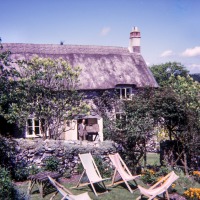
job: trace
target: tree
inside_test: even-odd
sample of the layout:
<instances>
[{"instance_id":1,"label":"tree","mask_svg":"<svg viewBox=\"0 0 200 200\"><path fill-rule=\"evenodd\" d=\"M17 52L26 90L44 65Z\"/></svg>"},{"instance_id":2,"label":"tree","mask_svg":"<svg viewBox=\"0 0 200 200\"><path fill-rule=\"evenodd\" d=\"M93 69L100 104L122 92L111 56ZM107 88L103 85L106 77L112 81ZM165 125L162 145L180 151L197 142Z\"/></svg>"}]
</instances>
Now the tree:
<instances>
[{"instance_id":1,"label":"tree","mask_svg":"<svg viewBox=\"0 0 200 200\"><path fill-rule=\"evenodd\" d=\"M42 130L45 139L48 130L50 138L57 139L64 130L63 122L67 119L70 119L79 112L83 113L87 112L89 108L82 100L82 96L76 89L78 82L78 77L81 69L77 67L72 67L65 61L62 58L54 60L49 58L40 58L36 56L30 60L26 60L18 61L15 68L8 66L9 70L2 66L1 71L1 82L3 79L3 87L7 86L6 93L5 91L1 93L1 105L4 105L4 117L11 123L17 123L20 127L24 126L28 117L32 116L43 122Z\"/></svg>"},{"instance_id":2,"label":"tree","mask_svg":"<svg viewBox=\"0 0 200 200\"><path fill-rule=\"evenodd\" d=\"M170 62L166 63L158 65L154 65L150 67L150 69L152 72L158 84L162 87L168 85L170 76L173 75L175 76L180 75L186 77L188 73L188 72L184 66L180 63L174 62Z\"/></svg>"},{"instance_id":3,"label":"tree","mask_svg":"<svg viewBox=\"0 0 200 200\"><path fill-rule=\"evenodd\" d=\"M160 86L166 88L162 88L152 99L154 101L153 105L154 109L153 116L168 132L170 140L175 140L184 146L178 154L178 159L172 162L174 166L180 160L184 166L186 174L188 174L188 167L189 161L189 157L194 159L195 152L195 148L199 149L200 138L199 134L200 126L200 100L199 95L200 87L199 83L194 81L188 74L188 72L183 65L179 63L173 62L175 63L168 63L163 64L151 66L151 70Z\"/></svg>"},{"instance_id":4,"label":"tree","mask_svg":"<svg viewBox=\"0 0 200 200\"><path fill-rule=\"evenodd\" d=\"M141 91L136 95L133 96L132 100L116 100L118 103L118 108L121 112L117 114L116 119L112 120L110 127L110 132L113 134L109 134L110 138L118 144L120 148L118 149L122 156L125 160L127 164L133 171L136 170L135 166L140 164L143 157L146 165L146 143L148 139L152 136L153 125L154 123L150 115L149 108L149 98L153 89L146 88Z\"/></svg>"},{"instance_id":5,"label":"tree","mask_svg":"<svg viewBox=\"0 0 200 200\"><path fill-rule=\"evenodd\" d=\"M125 135L130 137L125 138L129 140L127 140L128 148L134 148L128 150L129 154L128 155L135 151L135 155L130 159L136 159L136 161L135 165L138 161L138 164L143 156L144 160L144 165L146 168L147 160L147 150L146 148L147 142L153 135L154 124L154 120L151 116L150 97L151 99L152 94L155 90L151 88L145 88L133 97L131 101L126 101L124 102L125 112L125 117L126 115L125 122L126 122L125 129Z\"/></svg>"},{"instance_id":6,"label":"tree","mask_svg":"<svg viewBox=\"0 0 200 200\"><path fill-rule=\"evenodd\" d=\"M179 76L176 79L173 75L170 79L170 83L171 87L177 94L186 115L186 120L184 124L181 132L179 131L174 132L174 137L183 144L183 150L182 152L184 157L182 161L185 167L185 172L188 173L188 164L192 164L188 162L188 156L195 160L195 158L199 153L198 149L200 149L200 84L188 75L187 77L183 77Z\"/></svg>"},{"instance_id":7,"label":"tree","mask_svg":"<svg viewBox=\"0 0 200 200\"><path fill-rule=\"evenodd\" d=\"M200 136L200 113L199 115L200 102L199 95L200 87L199 83L194 81L189 75L185 77L172 75L168 81L168 87L162 87L155 92L151 99L151 108L152 106L151 114L155 121L157 125L164 127L167 131L169 135L169 139L177 141L177 143L182 145L179 152L176 152L177 156L177 160L171 160L171 165L174 166L180 160L184 166L185 172L188 175L188 166L191 166L190 160L195 158L195 152L199 147L200 139L199 134Z\"/></svg>"}]
</instances>

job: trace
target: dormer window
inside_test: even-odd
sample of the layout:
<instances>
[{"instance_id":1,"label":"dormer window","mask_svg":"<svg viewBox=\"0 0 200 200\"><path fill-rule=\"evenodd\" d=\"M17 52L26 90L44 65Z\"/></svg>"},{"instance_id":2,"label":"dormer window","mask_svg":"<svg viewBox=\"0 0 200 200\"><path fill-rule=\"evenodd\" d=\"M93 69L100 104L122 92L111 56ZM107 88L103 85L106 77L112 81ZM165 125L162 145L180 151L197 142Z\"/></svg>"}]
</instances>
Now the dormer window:
<instances>
[{"instance_id":1,"label":"dormer window","mask_svg":"<svg viewBox=\"0 0 200 200\"><path fill-rule=\"evenodd\" d=\"M132 89L131 87L116 87L116 91L119 98L122 99L126 100L127 99L131 99Z\"/></svg>"}]
</instances>

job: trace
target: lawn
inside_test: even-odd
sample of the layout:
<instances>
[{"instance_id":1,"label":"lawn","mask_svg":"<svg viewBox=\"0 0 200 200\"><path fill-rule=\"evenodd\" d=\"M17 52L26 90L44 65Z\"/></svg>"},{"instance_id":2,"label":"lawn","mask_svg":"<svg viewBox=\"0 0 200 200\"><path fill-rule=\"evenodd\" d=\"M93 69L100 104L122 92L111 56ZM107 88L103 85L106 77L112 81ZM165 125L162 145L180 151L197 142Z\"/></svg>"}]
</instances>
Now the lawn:
<instances>
[{"instance_id":1,"label":"lawn","mask_svg":"<svg viewBox=\"0 0 200 200\"><path fill-rule=\"evenodd\" d=\"M77 189L70 189L70 191L74 194L80 194L84 192L88 192L90 197L95 200L99 199L100 200L105 200L122 199L131 200L136 199L139 195L139 190L136 190L132 195L128 190L128 189L123 186L125 185L118 185L120 186L116 186L113 188L108 187L109 191L110 192L101 195L98 197L96 197L89 186L87 186ZM37 200L41 199L41 197L37 188L33 188L30 200ZM67 179L64 179L66 180L60 182L67 188L69 188L75 185L76 184L73 184L67 183ZM19 187L21 188L25 191L27 190L28 182L22 182ZM53 193L49 194L44 197L44 200L49 200ZM62 197L59 193L55 198L55 200L60 200ZM106 182L104 183L108 184L111 182ZM136 181L139 183L139 182L141 183L140 181Z\"/></svg>"},{"instance_id":2,"label":"lawn","mask_svg":"<svg viewBox=\"0 0 200 200\"><path fill-rule=\"evenodd\" d=\"M160 165L160 154L158 153L147 153L147 164L152 165L157 164L155 165Z\"/></svg>"},{"instance_id":3,"label":"lawn","mask_svg":"<svg viewBox=\"0 0 200 200\"><path fill-rule=\"evenodd\" d=\"M113 187L108 187L109 192L101 195L98 197L96 197L89 186L87 186L77 189L70 189L70 191L74 194L80 194L86 192L88 192L91 199L96 200L121 200L119 199L128 200L135 200L140 194L138 189L137 189L131 194L124 184ZM33 188L30 200L38 200L42 199L37 188ZM71 181L67 179L61 179L60 181L65 187L69 189L71 187L75 185L76 184L68 183ZM28 182L24 182L17 186L20 188L25 192L27 191ZM183 188L182 189L178 183L176 187L178 193L183 194L184 191ZM49 200L53 194L54 192L51 193L46 195L43 199L45 200ZM147 187L149 186L145 186L142 181L138 179L137 182L138 184L143 186ZM59 194L57 196L56 194L55 200L59 200L63 197ZM171 197L175 195L176 195L176 198L171 198L177 200L179 199L179 195L177 199L177 194L170 194ZM135 186L134 182L130 182L132 186ZM110 182L111 181L107 181L106 184L109 184ZM200 185L195 185L198 187L200 187ZM146 200L146 198L143 198L143 200ZM133 189L136 187L132 187Z\"/></svg>"},{"instance_id":4,"label":"lawn","mask_svg":"<svg viewBox=\"0 0 200 200\"><path fill-rule=\"evenodd\" d=\"M90 197L95 200L99 199L100 200L112 200L116 199L133 200L137 198L140 194L138 189L135 190L133 194L131 194L124 184L113 187L108 187L109 191L108 193L103 194L98 197L96 197L89 186L87 186L77 189L70 189L73 194L80 194L84 192L88 192ZM60 182L67 188L71 188L69 187L75 186L78 180L79 176L75 176L71 179L60 178ZM150 166L151 165L156 163L159 164L159 154L148 153L147 158L147 162ZM33 188L30 200L37 200L41 199L41 197L37 188L35 188L37 187ZM176 189L179 194L183 194L184 190L184 182L180 181L183 180L180 178L178 182L180 183L176 184ZM17 183L17 186L21 189L26 193L27 192L28 182L26 181L27 182ZM52 193L46 195L43 200L49 200L50 198L53 194L53 192L50 192ZM135 180L138 184L147 187L143 183L140 179ZM63 197L62 196L58 194L55 198L55 200L59 200ZM195 183L190 183L191 185L196 187L200 187L200 185ZM131 187L132 185L134 190L135 188L135 183L131 181ZM109 181L108 181L104 183L107 185L111 182ZM189 184L189 183L190 182L186 183ZM179 198L174 198L177 199Z\"/></svg>"}]
</instances>

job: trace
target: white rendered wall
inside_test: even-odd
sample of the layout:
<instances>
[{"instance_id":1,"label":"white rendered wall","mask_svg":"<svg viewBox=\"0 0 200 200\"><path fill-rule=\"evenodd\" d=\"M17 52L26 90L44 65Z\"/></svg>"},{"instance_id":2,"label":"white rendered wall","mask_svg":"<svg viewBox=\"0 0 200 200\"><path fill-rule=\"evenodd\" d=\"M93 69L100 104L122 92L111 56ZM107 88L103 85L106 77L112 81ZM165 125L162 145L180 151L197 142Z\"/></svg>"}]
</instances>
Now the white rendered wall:
<instances>
[{"instance_id":1,"label":"white rendered wall","mask_svg":"<svg viewBox=\"0 0 200 200\"><path fill-rule=\"evenodd\" d=\"M102 118L98 120L99 128L99 137L100 141L103 141L103 118Z\"/></svg>"},{"instance_id":2,"label":"white rendered wall","mask_svg":"<svg viewBox=\"0 0 200 200\"><path fill-rule=\"evenodd\" d=\"M130 47L136 46L140 46L140 38L131 38L130 41Z\"/></svg>"},{"instance_id":3,"label":"white rendered wall","mask_svg":"<svg viewBox=\"0 0 200 200\"><path fill-rule=\"evenodd\" d=\"M69 123L70 126L68 126L67 122L66 124L65 139L66 140L78 140L77 135L77 120L70 120Z\"/></svg>"}]
</instances>

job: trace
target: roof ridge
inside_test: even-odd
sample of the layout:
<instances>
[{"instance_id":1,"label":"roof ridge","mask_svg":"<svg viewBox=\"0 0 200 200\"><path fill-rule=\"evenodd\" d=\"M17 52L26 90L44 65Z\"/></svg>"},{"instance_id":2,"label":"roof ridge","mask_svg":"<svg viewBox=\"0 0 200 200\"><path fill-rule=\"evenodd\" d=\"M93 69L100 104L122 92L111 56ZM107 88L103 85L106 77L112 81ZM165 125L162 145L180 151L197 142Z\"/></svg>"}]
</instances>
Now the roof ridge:
<instances>
[{"instance_id":1,"label":"roof ridge","mask_svg":"<svg viewBox=\"0 0 200 200\"><path fill-rule=\"evenodd\" d=\"M125 55L126 54L130 54L130 53L127 46L127 48L123 47L101 46L95 45L72 45L48 44L38 44L20 43L2 43L3 47L8 50L9 50L14 53L16 52L25 53L37 53L42 54L40 53L49 54L71 54L69 53L76 54L121 54Z\"/></svg>"},{"instance_id":2,"label":"roof ridge","mask_svg":"<svg viewBox=\"0 0 200 200\"><path fill-rule=\"evenodd\" d=\"M24 46L29 45L44 46L44 45L47 46L59 46L63 47L61 46L81 47L95 47L110 48L122 48L126 49L129 47L114 46L110 46L104 45L106 46L102 45L87 45L71 44L62 44L64 45L59 44L55 44L39 43L14 43L10 42L12 43L0 43L3 45L26 45Z\"/></svg>"}]
</instances>

